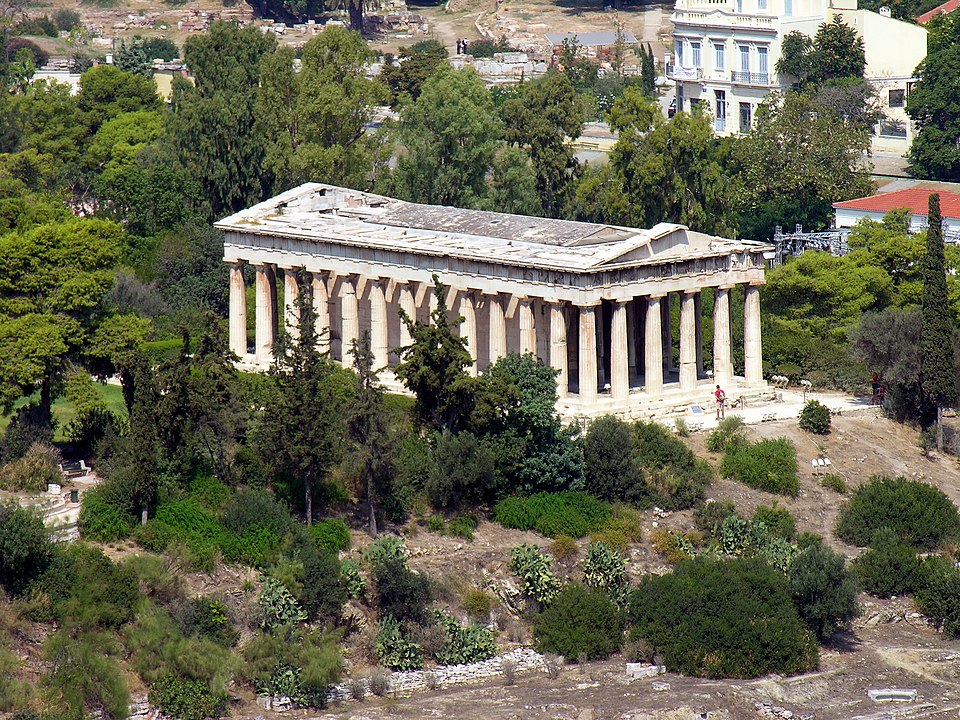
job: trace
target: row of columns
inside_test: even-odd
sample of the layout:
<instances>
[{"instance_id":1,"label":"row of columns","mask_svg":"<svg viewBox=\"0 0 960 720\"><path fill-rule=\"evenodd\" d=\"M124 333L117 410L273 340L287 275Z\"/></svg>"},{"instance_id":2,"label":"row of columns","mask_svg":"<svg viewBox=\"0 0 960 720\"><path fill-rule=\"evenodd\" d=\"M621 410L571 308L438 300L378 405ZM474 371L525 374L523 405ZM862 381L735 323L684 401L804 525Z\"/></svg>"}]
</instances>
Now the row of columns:
<instances>
[{"instance_id":1,"label":"row of columns","mask_svg":"<svg viewBox=\"0 0 960 720\"><path fill-rule=\"evenodd\" d=\"M673 373L673 349L669 295L663 294L611 302L609 340L609 387L612 398L624 401L630 393L631 371L639 366L635 336L638 331L636 313L643 310L643 383L646 394L657 395L664 390L664 373ZM459 301L452 310L464 318L460 330L474 363L469 369L474 376L478 371L480 327L486 321L487 359L491 364L508 353L507 306L515 299L520 352L538 354L538 328L534 300L528 297L508 299L498 294L482 294L487 317L478 319L477 293L470 291L454 291ZM607 339L600 302L575 305L578 341L576 386L582 404L596 400L606 368L597 366L601 353L606 356ZM702 345L701 300L699 291L680 292L678 383L682 390L693 391L704 374ZM254 360L258 363L270 362L278 326L276 269L272 264L256 265L256 310ZM561 397L569 394L571 353L567 342L570 314L563 303L544 301L549 318L549 342L543 359L558 371L558 391ZM714 290L713 379L718 384L728 384L733 378L730 324L730 286ZM388 306L384 280L366 279L365 283L369 310L369 327L375 367L384 368L389 365L390 339ZM337 277L341 358L344 365L351 365L350 349L360 334L360 310L357 275ZM746 383L762 383L759 286L745 286L744 321L744 362ZM230 349L241 357L247 354L246 300L243 262L230 266ZM321 351L330 350L332 276L325 273L308 274ZM300 288L295 269L284 270L284 328L296 338L299 326L298 299ZM397 306L413 319L428 288L404 282L397 287ZM411 339L406 325L399 323L399 346L410 345ZM430 293L430 309L436 302Z\"/></svg>"}]
</instances>

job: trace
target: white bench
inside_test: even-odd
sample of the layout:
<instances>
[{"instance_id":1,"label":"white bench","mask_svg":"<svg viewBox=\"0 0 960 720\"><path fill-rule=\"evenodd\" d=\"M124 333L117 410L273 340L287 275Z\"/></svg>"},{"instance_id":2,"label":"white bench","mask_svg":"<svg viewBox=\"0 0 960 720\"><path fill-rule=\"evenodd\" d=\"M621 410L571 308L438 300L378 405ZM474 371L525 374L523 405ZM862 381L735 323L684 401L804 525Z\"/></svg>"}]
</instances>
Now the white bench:
<instances>
[{"instance_id":1,"label":"white bench","mask_svg":"<svg viewBox=\"0 0 960 720\"><path fill-rule=\"evenodd\" d=\"M831 461L827 458L816 458L811 461L814 476L815 475L822 475L827 474L832 466Z\"/></svg>"}]
</instances>

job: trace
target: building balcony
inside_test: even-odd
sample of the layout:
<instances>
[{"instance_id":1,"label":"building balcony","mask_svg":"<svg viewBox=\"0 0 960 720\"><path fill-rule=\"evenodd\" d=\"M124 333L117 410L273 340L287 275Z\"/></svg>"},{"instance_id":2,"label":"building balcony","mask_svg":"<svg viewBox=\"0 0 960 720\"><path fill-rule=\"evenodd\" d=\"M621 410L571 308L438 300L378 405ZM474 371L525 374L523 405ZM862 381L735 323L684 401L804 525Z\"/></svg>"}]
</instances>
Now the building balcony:
<instances>
[{"instance_id":1,"label":"building balcony","mask_svg":"<svg viewBox=\"0 0 960 720\"><path fill-rule=\"evenodd\" d=\"M703 72L702 68L683 67L675 64L667 64L667 76L673 80L688 81L696 81L703 79Z\"/></svg>"},{"instance_id":2,"label":"building balcony","mask_svg":"<svg viewBox=\"0 0 960 720\"><path fill-rule=\"evenodd\" d=\"M731 82L735 84L749 85L765 87L769 87L771 83L771 77L769 73L758 73L742 71L731 71Z\"/></svg>"},{"instance_id":3,"label":"building balcony","mask_svg":"<svg viewBox=\"0 0 960 720\"><path fill-rule=\"evenodd\" d=\"M740 13L735 13L721 9L708 9L686 10L677 8L669 19L676 25L685 25L718 28L741 28L769 32L776 32L778 18L774 16L756 15Z\"/></svg>"}]
</instances>

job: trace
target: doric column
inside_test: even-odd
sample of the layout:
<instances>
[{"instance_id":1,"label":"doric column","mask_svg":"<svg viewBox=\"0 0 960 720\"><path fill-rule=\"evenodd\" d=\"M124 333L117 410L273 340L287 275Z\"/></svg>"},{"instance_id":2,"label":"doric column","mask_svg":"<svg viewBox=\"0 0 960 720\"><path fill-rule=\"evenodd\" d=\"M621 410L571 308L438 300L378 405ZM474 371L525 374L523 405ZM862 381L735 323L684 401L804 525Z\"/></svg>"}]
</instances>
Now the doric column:
<instances>
[{"instance_id":1,"label":"doric column","mask_svg":"<svg viewBox=\"0 0 960 720\"><path fill-rule=\"evenodd\" d=\"M745 379L747 383L761 383L763 379L762 374L762 358L759 285L747 285L745 289L744 324L744 353Z\"/></svg>"},{"instance_id":2,"label":"doric column","mask_svg":"<svg viewBox=\"0 0 960 720\"><path fill-rule=\"evenodd\" d=\"M414 290L412 283L405 283L399 286L399 306L413 323L417 321L417 311ZM412 337L405 323L401 319L400 332L400 347L406 347L412 344Z\"/></svg>"},{"instance_id":3,"label":"doric column","mask_svg":"<svg viewBox=\"0 0 960 720\"><path fill-rule=\"evenodd\" d=\"M247 351L246 289L244 280L243 261L231 263L230 270L229 343L231 351L242 359Z\"/></svg>"},{"instance_id":4,"label":"doric column","mask_svg":"<svg viewBox=\"0 0 960 720\"><path fill-rule=\"evenodd\" d=\"M557 304L550 304L551 329L550 340L550 365L557 370L557 391L560 398L568 396L568 355L566 325L563 306Z\"/></svg>"},{"instance_id":5,"label":"doric column","mask_svg":"<svg viewBox=\"0 0 960 720\"><path fill-rule=\"evenodd\" d=\"M658 395L662 392L663 384L664 358L662 344L663 337L661 324L662 316L661 307L665 298L661 296L649 296L645 315L645 391L652 395Z\"/></svg>"},{"instance_id":6,"label":"doric column","mask_svg":"<svg viewBox=\"0 0 960 720\"><path fill-rule=\"evenodd\" d=\"M580 305L579 310L579 395L582 406L595 402L597 397L597 383L598 379L597 364L597 331L596 315L597 305Z\"/></svg>"},{"instance_id":7,"label":"doric column","mask_svg":"<svg viewBox=\"0 0 960 720\"><path fill-rule=\"evenodd\" d=\"M313 308L315 316L315 330L317 337L318 348L321 353L327 353L330 349L330 314L327 281L322 272L313 272L311 279L311 289Z\"/></svg>"},{"instance_id":8,"label":"doric column","mask_svg":"<svg viewBox=\"0 0 960 720\"><path fill-rule=\"evenodd\" d=\"M478 372L478 353L476 303L474 295L471 291L465 290L460 293L460 315L465 319L460 327L461 337L466 338L466 347L473 363L467 368L468 373L475 377Z\"/></svg>"},{"instance_id":9,"label":"doric column","mask_svg":"<svg viewBox=\"0 0 960 720\"><path fill-rule=\"evenodd\" d=\"M342 324L341 333L341 363L343 367L353 367L353 346L359 335L359 323L358 302L356 292L356 277L348 276L343 279L341 285L341 320Z\"/></svg>"},{"instance_id":10,"label":"doric column","mask_svg":"<svg viewBox=\"0 0 960 720\"><path fill-rule=\"evenodd\" d=\"M637 356L636 337L637 311L635 299L632 299L626 303L626 313L627 331L628 365L630 381L632 383L637 374Z\"/></svg>"},{"instance_id":11,"label":"doric column","mask_svg":"<svg viewBox=\"0 0 960 720\"><path fill-rule=\"evenodd\" d=\"M730 314L729 300L730 294L728 288L717 288L714 295L714 331L713 354L713 374L715 383L723 386L731 381L733 374L731 355Z\"/></svg>"},{"instance_id":12,"label":"doric column","mask_svg":"<svg viewBox=\"0 0 960 720\"><path fill-rule=\"evenodd\" d=\"M292 268L284 268L284 328L286 333L293 339L299 338L299 313L298 301L300 289L298 282L296 270Z\"/></svg>"},{"instance_id":13,"label":"doric column","mask_svg":"<svg viewBox=\"0 0 960 720\"><path fill-rule=\"evenodd\" d=\"M255 359L259 364L271 361L276 329L276 281L275 272L272 266L266 264L256 265L256 338Z\"/></svg>"},{"instance_id":14,"label":"doric column","mask_svg":"<svg viewBox=\"0 0 960 720\"><path fill-rule=\"evenodd\" d=\"M533 305L533 301L529 299L520 299L519 304L520 349L521 354L528 353L536 355L537 349L537 340Z\"/></svg>"},{"instance_id":15,"label":"doric column","mask_svg":"<svg viewBox=\"0 0 960 720\"><path fill-rule=\"evenodd\" d=\"M663 357L662 362L664 369L668 371L673 368L673 355L672 324L670 295L668 292L660 301L662 339L661 344Z\"/></svg>"},{"instance_id":16,"label":"doric column","mask_svg":"<svg viewBox=\"0 0 960 720\"><path fill-rule=\"evenodd\" d=\"M370 283L369 290L371 321L371 349L374 361L374 369L382 369L388 367L388 335L387 306L382 281L375 280Z\"/></svg>"},{"instance_id":17,"label":"doric column","mask_svg":"<svg viewBox=\"0 0 960 720\"><path fill-rule=\"evenodd\" d=\"M629 392L629 360L627 322L627 304L622 301L616 301L613 305L611 328L610 358L611 366L611 394L615 399L622 400L627 399Z\"/></svg>"},{"instance_id":18,"label":"doric column","mask_svg":"<svg viewBox=\"0 0 960 720\"><path fill-rule=\"evenodd\" d=\"M507 343L506 327L503 304L499 295L492 295L487 297L489 330L489 361L491 366L506 355Z\"/></svg>"},{"instance_id":19,"label":"doric column","mask_svg":"<svg viewBox=\"0 0 960 720\"><path fill-rule=\"evenodd\" d=\"M694 297L695 328L696 336L696 365L698 378L703 374L704 370L703 338L702 335L702 294L698 291Z\"/></svg>"},{"instance_id":20,"label":"doric column","mask_svg":"<svg viewBox=\"0 0 960 720\"><path fill-rule=\"evenodd\" d=\"M680 386L682 390L694 390L697 383L696 360L696 337L695 304L694 292L683 292L681 296L680 339Z\"/></svg>"}]
</instances>

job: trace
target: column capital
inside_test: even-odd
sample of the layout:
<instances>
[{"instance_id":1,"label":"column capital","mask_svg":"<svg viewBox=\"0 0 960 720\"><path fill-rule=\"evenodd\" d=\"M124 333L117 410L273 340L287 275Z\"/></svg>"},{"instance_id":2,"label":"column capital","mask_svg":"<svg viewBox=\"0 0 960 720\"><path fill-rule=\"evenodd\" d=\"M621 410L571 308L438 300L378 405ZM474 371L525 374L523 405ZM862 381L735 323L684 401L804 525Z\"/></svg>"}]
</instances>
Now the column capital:
<instances>
[{"instance_id":1,"label":"column capital","mask_svg":"<svg viewBox=\"0 0 960 720\"><path fill-rule=\"evenodd\" d=\"M590 301L578 302L574 303L578 308L585 309L592 309L597 307L601 305L602 300L598 300Z\"/></svg>"},{"instance_id":2,"label":"column capital","mask_svg":"<svg viewBox=\"0 0 960 720\"><path fill-rule=\"evenodd\" d=\"M240 258L227 257L229 258L224 258L224 262L232 266L239 267L246 265L248 261Z\"/></svg>"},{"instance_id":3,"label":"column capital","mask_svg":"<svg viewBox=\"0 0 960 720\"><path fill-rule=\"evenodd\" d=\"M660 300L664 299L667 295L666 293L652 293L640 297L644 297L650 300Z\"/></svg>"},{"instance_id":4,"label":"column capital","mask_svg":"<svg viewBox=\"0 0 960 720\"><path fill-rule=\"evenodd\" d=\"M684 295L690 296L699 294L702 290L699 288L695 288L691 289L685 289L682 291Z\"/></svg>"},{"instance_id":5,"label":"column capital","mask_svg":"<svg viewBox=\"0 0 960 720\"><path fill-rule=\"evenodd\" d=\"M766 284L766 280L751 280L747 285L751 287L759 288L761 286Z\"/></svg>"}]
</instances>

